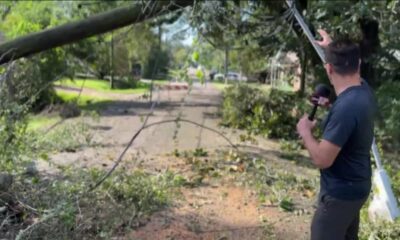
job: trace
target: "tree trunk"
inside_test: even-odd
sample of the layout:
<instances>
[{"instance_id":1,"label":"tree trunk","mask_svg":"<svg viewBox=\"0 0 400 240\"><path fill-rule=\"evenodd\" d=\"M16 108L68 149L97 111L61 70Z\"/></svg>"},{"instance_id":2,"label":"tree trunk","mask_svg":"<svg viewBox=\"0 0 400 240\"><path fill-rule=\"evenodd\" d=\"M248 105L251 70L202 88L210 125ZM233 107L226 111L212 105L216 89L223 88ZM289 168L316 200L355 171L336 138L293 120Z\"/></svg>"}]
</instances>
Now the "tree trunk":
<instances>
[{"instance_id":1,"label":"tree trunk","mask_svg":"<svg viewBox=\"0 0 400 240\"><path fill-rule=\"evenodd\" d=\"M225 84L227 84L227 77L229 69L229 47L226 46L225 49L225 62L224 66L225 80Z\"/></svg>"},{"instance_id":2,"label":"tree trunk","mask_svg":"<svg viewBox=\"0 0 400 240\"><path fill-rule=\"evenodd\" d=\"M305 92L306 82L306 77L307 67L308 55L306 49L303 49L302 52L301 61L300 59L301 70L300 83L300 87L299 92L298 92L300 96L304 96Z\"/></svg>"},{"instance_id":3,"label":"tree trunk","mask_svg":"<svg viewBox=\"0 0 400 240\"><path fill-rule=\"evenodd\" d=\"M161 23L158 27L158 37L159 39L158 38L159 42L159 48L162 49L162 25Z\"/></svg>"},{"instance_id":4,"label":"tree trunk","mask_svg":"<svg viewBox=\"0 0 400 240\"><path fill-rule=\"evenodd\" d=\"M145 6L136 4L125 7L118 8L75 22L66 24L56 27L38 32L26 35L4 43L0 45L0 64L5 63L23 57L74 42L86 38L116 29L127 26L134 23L138 23L156 16L162 15L167 13L193 4L194 0L171 0L169 1L155 1L149 4L144 1Z\"/></svg>"},{"instance_id":5,"label":"tree trunk","mask_svg":"<svg viewBox=\"0 0 400 240\"><path fill-rule=\"evenodd\" d=\"M111 50L110 57L110 71L111 69L110 73L111 77L110 75L110 89L113 89L114 85L114 36L112 31L111 35L111 39L110 52Z\"/></svg>"},{"instance_id":6,"label":"tree trunk","mask_svg":"<svg viewBox=\"0 0 400 240\"><path fill-rule=\"evenodd\" d=\"M366 18L361 18L359 22L362 34L362 39L359 44L360 47L361 59L362 60L360 68L360 73L361 77L365 79L371 86L375 87L379 86L379 82L377 81L375 72L373 67L372 60L373 56L377 51L380 47L379 32L379 25L378 21Z\"/></svg>"}]
</instances>

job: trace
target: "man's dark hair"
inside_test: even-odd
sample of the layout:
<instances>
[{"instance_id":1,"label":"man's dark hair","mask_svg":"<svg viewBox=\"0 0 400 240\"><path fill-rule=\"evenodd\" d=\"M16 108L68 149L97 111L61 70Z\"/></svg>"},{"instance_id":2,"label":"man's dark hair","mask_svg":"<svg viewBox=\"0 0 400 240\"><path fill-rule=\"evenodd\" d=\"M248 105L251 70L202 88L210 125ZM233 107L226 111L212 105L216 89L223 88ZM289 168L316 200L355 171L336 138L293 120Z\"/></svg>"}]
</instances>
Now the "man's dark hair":
<instances>
[{"instance_id":1,"label":"man's dark hair","mask_svg":"<svg viewBox=\"0 0 400 240\"><path fill-rule=\"evenodd\" d=\"M357 72L359 65L360 53L359 46L350 40L346 38L345 39L341 39L331 42L325 50L325 55L326 63L332 64L334 71L341 75L353 74Z\"/></svg>"}]
</instances>

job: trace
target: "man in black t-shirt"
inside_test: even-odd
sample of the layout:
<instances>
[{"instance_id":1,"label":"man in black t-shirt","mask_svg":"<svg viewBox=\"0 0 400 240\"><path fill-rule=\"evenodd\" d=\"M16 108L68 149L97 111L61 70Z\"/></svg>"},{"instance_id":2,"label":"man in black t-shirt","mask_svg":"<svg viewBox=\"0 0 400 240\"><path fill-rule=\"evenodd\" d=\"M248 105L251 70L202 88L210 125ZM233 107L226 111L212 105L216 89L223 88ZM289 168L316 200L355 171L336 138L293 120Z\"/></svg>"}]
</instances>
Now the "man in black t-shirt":
<instances>
[{"instance_id":1,"label":"man in black t-shirt","mask_svg":"<svg viewBox=\"0 0 400 240\"><path fill-rule=\"evenodd\" d=\"M359 72L360 54L358 46L349 40L342 40L332 41L325 31L319 30L323 40L316 43L324 48L326 56L325 68L330 81L336 92L337 98L330 110L326 120L323 124L323 136L321 140L317 140L312 134L312 130L317 122L308 120L308 116L304 116L297 124L297 129L315 165L320 168L321 178L321 189L317 209L314 215L311 227L311 240L358 240L359 215L360 209L367 199L371 189L371 177L370 150L373 139L373 124L376 108L373 95L367 83L361 79Z\"/></svg>"}]
</instances>

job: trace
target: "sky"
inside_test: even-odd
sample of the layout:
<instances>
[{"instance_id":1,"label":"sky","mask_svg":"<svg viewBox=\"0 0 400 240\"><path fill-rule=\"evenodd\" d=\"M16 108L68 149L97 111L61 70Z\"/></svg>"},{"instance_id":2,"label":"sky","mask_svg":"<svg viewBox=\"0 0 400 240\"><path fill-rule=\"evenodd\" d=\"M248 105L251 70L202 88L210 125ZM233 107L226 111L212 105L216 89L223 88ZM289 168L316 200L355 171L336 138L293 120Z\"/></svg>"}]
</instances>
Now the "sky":
<instances>
[{"instance_id":1,"label":"sky","mask_svg":"<svg viewBox=\"0 0 400 240\"><path fill-rule=\"evenodd\" d=\"M182 43L187 46L191 46L194 38L194 34L189 34L191 35L187 35L189 36L183 40Z\"/></svg>"},{"instance_id":2,"label":"sky","mask_svg":"<svg viewBox=\"0 0 400 240\"><path fill-rule=\"evenodd\" d=\"M163 26L164 32L163 40L166 41L170 41L177 40L181 42L185 45L187 46L191 46L194 39L196 35L196 31L192 28L186 20L186 19L182 17L178 20L172 24Z\"/></svg>"}]
</instances>

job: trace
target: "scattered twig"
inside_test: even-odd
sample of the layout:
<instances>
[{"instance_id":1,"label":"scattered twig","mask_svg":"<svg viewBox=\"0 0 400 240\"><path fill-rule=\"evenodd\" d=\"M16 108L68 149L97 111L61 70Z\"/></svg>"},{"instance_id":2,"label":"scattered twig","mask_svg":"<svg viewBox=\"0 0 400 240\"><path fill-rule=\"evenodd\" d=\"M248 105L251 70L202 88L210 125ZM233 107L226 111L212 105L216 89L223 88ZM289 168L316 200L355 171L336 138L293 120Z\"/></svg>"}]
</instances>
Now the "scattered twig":
<instances>
[{"instance_id":1,"label":"scattered twig","mask_svg":"<svg viewBox=\"0 0 400 240\"><path fill-rule=\"evenodd\" d=\"M40 211L28 205L17 199L16 200L16 202L24 208L36 213L37 213L39 212ZM14 208L7 202L1 199L0 198L0 203L1 201L3 205L4 204L12 209ZM3 192L2 194L4 194L12 198L13 199L14 199L17 198L13 195L7 192Z\"/></svg>"},{"instance_id":2,"label":"scattered twig","mask_svg":"<svg viewBox=\"0 0 400 240\"><path fill-rule=\"evenodd\" d=\"M135 205L133 209L132 215L129 221L129 226L131 226L133 221L137 215L137 211Z\"/></svg>"},{"instance_id":3,"label":"scattered twig","mask_svg":"<svg viewBox=\"0 0 400 240\"><path fill-rule=\"evenodd\" d=\"M43 136L47 135L48 133L58 126L65 122L66 119L64 118L60 120L55 123L49 127L49 128L44 131Z\"/></svg>"},{"instance_id":4,"label":"scattered twig","mask_svg":"<svg viewBox=\"0 0 400 240\"><path fill-rule=\"evenodd\" d=\"M238 150L237 146L232 143L226 136L218 131L203 125L190 120L184 119L177 119L167 120L156 122L146 125L149 115L147 115L147 117L144 123L140 129L136 132L115 163L111 169L94 185L89 189L89 192L92 191L102 184L112 173L120 163L122 160L125 154L132 144L137 137L142 131L143 130L156 125L159 125L167 123L176 122L184 122L192 124L216 133L222 137L236 150Z\"/></svg>"},{"instance_id":5,"label":"scattered twig","mask_svg":"<svg viewBox=\"0 0 400 240\"><path fill-rule=\"evenodd\" d=\"M40 211L24 203L19 200L16 201L23 207L27 209L36 213L37 213Z\"/></svg>"},{"instance_id":6,"label":"scattered twig","mask_svg":"<svg viewBox=\"0 0 400 240\"><path fill-rule=\"evenodd\" d=\"M85 78L82 83L80 88L79 93L76 99L75 98L75 103L78 104L79 99L82 93L84 86L86 82L86 78Z\"/></svg>"},{"instance_id":7,"label":"scattered twig","mask_svg":"<svg viewBox=\"0 0 400 240\"><path fill-rule=\"evenodd\" d=\"M82 218L82 214L79 202L79 198L77 196L76 201L76 203L79 214L79 218Z\"/></svg>"},{"instance_id":8,"label":"scattered twig","mask_svg":"<svg viewBox=\"0 0 400 240\"><path fill-rule=\"evenodd\" d=\"M184 119L173 119L169 120L165 120L157 122L152 123L147 125L142 129L145 129L151 127L155 125L160 125L165 123L178 122L184 122L192 124L205 129L213 132L217 134L223 138L236 150L238 150L237 146L230 141L225 135L220 132L216 130L206 126L190 120Z\"/></svg>"},{"instance_id":9,"label":"scattered twig","mask_svg":"<svg viewBox=\"0 0 400 240\"><path fill-rule=\"evenodd\" d=\"M16 240L21 240L26 238L24 237L28 234L35 228L39 225L57 216L59 212L54 210L53 212L47 215L40 220L27 227L26 229L20 230L18 234L15 239Z\"/></svg>"},{"instance_id":10,"label":"scattered twig","mask_svg":"<svg viewBox=\"0 0 400 240\"><path fill-rule=\"evenodd\" d=\"M89 188L89 192L93 191L95 189L103 183L106 178L108 178L117 167L119 165L127 151L133 143L134 141L140 133L144 128L145 127L150 116L153 113L156 102L153 102L151 106L149 114L148 113L145 119L141 128L135 133L131 139L128 144L122 152L113 166L96 184Z\"/></svg>"},{"instance_id":11,"label":"scattered twig","mask_svg":"<svg viewBox=\"0 0 400 240\"><path fill-rule=\"evenodd\" d=\"M7 224L10 217L7 213L7 215L6 218L3 220L1 225L0 226L0 232L6 224Z\"/></svg>"},{"instance_id":12,"label":"scattered twig","mask_svg":"<svg viewBox=\"0 0 400 240\"><path fill-rule=\"evenodd\" d=\"M111 195L108 191L105 192L106 194L115 205L120 207L121 205L117 203L117 202Z\"/></svg>"}]
</instances>

